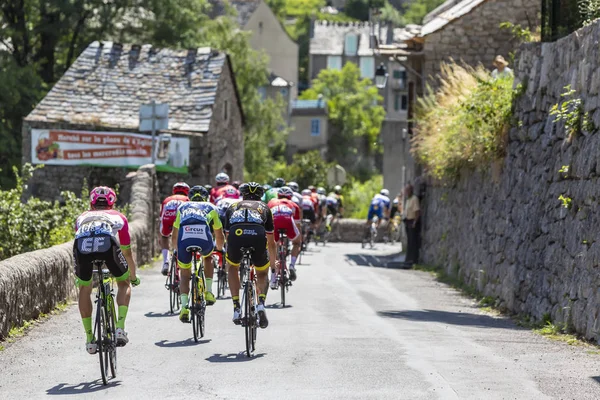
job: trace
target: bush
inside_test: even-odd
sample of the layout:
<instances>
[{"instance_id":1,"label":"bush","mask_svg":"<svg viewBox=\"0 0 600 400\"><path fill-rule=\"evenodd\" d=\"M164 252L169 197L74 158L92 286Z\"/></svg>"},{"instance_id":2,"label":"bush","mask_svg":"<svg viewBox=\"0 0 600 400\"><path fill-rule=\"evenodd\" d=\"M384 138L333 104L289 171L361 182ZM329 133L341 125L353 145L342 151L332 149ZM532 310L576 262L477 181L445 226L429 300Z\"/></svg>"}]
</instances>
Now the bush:
<instances>
[{"instance_id":1,"label":"bush","mask_svg":"<svg viewBox=\"0 0 600 400\"><path fill-rule=\"evenodd\" d=\"M419 100L416 112L416 118L418 122L412 144L412 150L416 157L427 169L432 176L441 179L455 177L463 166L486 166L492 160L502 157L505 151L505 142L512 114L513 97L518 93L512 89L513 77L492 79L489 72L480 66L476 69L468 67L464 68L456 64L442 64L441 87L435 92Z\"/></svg>"},{"instance_id":2,"label":"bush","mask_svg":"<svg viewBox=\"0 0 600 400\"><path fill-rule=\"evenodd\" d=\"M383 187L383 175L377 175L365 182L361 182L355 179L351 178L349 183L345 185L343 192L344 202L344 217L353 218L366 219L368 215L368 210L372 199L374 195L380 192Z\"/></svg>"}]
</instances>

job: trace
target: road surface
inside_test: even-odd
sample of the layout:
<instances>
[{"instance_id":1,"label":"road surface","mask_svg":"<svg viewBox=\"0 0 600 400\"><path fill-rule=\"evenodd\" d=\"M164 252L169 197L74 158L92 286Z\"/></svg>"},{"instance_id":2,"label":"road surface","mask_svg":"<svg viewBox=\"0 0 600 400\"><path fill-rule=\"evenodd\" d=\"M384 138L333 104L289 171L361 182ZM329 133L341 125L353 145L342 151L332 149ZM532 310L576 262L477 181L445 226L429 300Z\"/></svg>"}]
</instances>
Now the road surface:
<instances>
[{"instance_id":1,"label":"road surface","mask_svg":"<svg viewBox=\"0 0 600 400\"><path fill-rule=\"evenodd\" d=\"M88 355L84 348L84 337L76 306L36 327L0 353L0 399L66 397L128 399L175 398L224 399L542 399L550 398L600 399L600 355L596 351L552 341L516 326L509 320L489 315L477 309L472 302L423 272L377 267L378 256L392 253L392 247L381 245L373 250L362 250L356 244L330 244L310 251L299 268L299 277L288 295L289 308L281 309L277 306L279 292L270 291L268 300L270 327L259 331L256 356L250 360L242 353L244 346L243 328L231 324L231 300L221 300L207 311L207 336L197 345L192 340L192 327L167 314L168 296L158 265L141 272L142 285L134 289L127 325L131 342L119 351L119 376L106 387L101 385L97 357Z\"/></svg>"}]
</instances>

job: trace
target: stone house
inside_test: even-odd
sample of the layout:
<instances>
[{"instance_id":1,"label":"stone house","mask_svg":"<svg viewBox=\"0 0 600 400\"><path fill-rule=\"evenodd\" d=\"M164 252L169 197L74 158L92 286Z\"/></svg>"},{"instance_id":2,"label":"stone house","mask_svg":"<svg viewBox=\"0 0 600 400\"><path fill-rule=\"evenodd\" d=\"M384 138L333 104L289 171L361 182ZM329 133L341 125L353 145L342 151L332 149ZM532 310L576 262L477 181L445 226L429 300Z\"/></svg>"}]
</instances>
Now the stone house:
<instances>
[{"instance_id":1,"label":"stone house","mask_svg":"<svg viewBox=\"0 0 600 400\"><path fill-rule=\"evenodd\" d=\"M286 152L287 159L291 162L292 157L295 153L315 150L319 150L324 158L326 154L329 129L326 102L322 99L317 100L297 100L292 102L291 109L291 123L293 129L288 136Z\"/></svg>"},{"instance_id":2,"label":"stone house","mask_svg":"<svg viewBox=\"0 0 600 400\"><path fill-rule=\"evenodd\" d=\"M393 28L389 26L364 22L343 23L324 21L315 21L309 51L309 76L311 80L317 77L320 71L327 68L340 69L348 62L353 62L360 68L361 76L373 80L378 66L383 64L388 74L387 86L380 90L386 114L380 136L380 140L384 151L382 163L378 163L376 158L366 159L360 155L346 161L353 164L358 160L376 165L384 173L384 185L392 192L397 192L407 180L414 176L415 165L409 150L409 120L420 83L420 75L411 73L416 67L412 63L419 63L420 59L408 59L407 55L412 54L404 42L419 32L419 26L411 25L404 28Z\"/></svg>"},{"instance_id":3,"label":"stone house","mask_svg":"<svg viewBox=\"0 0 600 400\"><path fill-rule=\"evenodd\" d=\"M244 159L243 113L230 60L226 54L207 48L188 50L159 49L148 45L126 45L108 42L94 42L88 46L46 96L23 121L23 162L44 163L45 167L36 171L29 185L29 192L43 198L58 198L61 190L81 191L84 178L90 186L101 184L114 185L122 182L135 164L147 164L151 159L152 143L150 134L139 135L139 106L155 101L169 104L169 128L161 132L163 140L157 141L157 168L162 166L166 172L158 172L161 193L170 193L171 185L177 180L185 180L191 184L204 184L213 182L215 174L224 170L234 179L242 180ZM91 144L97 140L120 140L121 146Z\"/></svg>"},{"instance_id":4,"label":"stone house","mask_svg":"<svg viewBox=\"0 0 600 400\"><path fill-rule=\"evenodd\" d=\"M269 57L268 68L272 73L290 83L291 99L295 99L297 95L297 88L299 65L299 54L298 45L288 34L284 27L264 0L232 0L228 2L237 12L237 22L243 30L251 32L250 45L255 50L264 52ZM223 15L226 11L224 0L209 0L213 8L212 15Z\"/></svg>"},{"instance_id":5,"label":"stone house","mask_svg":"<svg viewBox=\"0 0 600 400\"><path fill-rule=\"evenodd\" d=\"M496 55L501 55L510 61L510 55L519 44L508 30L499 27L502 22L510 22L535 31L540 26L541 10L541 1L534 0L448 0L425 17L420 33L407 41L410 47L420 50L420 57L424 57L422 75L427 78L435 77L440 71L440 64L450 60L461 61L472 66L482 64L486 67L493 69L492 63ZM435 79L430 79L431 83L436 86Z\"/></svg>"}]
</instances>

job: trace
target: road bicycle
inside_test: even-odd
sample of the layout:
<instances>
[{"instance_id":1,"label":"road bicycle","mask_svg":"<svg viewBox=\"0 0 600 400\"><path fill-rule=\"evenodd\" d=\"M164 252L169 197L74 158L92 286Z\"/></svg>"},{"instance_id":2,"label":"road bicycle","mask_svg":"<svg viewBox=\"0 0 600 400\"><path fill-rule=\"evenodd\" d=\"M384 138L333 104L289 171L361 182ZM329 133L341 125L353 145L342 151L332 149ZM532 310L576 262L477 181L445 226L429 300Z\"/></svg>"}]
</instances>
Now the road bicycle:
<instances>
[{"instance_id":1,"label":"road bicycle","mask_svg":"<svg viewBox=\"0 0 600 400\"><path fill-rule=\"evenodd\" d=\"M240 280L243 290L241 306L243 314L241 324L245 329L245 336L246 354L250 358L255 349L259 319L257 311L256 275L251 262L252 256L254 252L254 248L249 248L241 248L243 256L240 266Z\"/></svg>"},{"instance_id":2,"label":"road bicycle","mask_svg":"<svg viewBox=\"0 0 600 400\"><path fill-rule=\"evenodd\" d=\"M318 228L316 233L314 236L314 240L315 246L321 243L324 245L328 242L331 232L331 224L333 219L333 215L329 214L324 218L321 221Z\"/></svg>"},{"instance_id":3,"label":"road bicycle","mask_svg":"<svg viewBox=\"0 0 600 400\"><path fill-rule=\"evenodd\" d=\"M204 337L205 331L205 321L206 301L204 293L205 293L206 284L203 261L201 254L202 249L198 246L188 246L185 251L192 253L192 271L190 304L190 321L192 325L194 341L198 342L200 338Z\"/></svg>"},{"instance_id":4,"label":"road bicycle","mask_svg":"<svg viewBox=\"0 0 600 400\"><path fill-rule=\"evenodd\" d=\"M378 216L374 216L372 220L369 228L366 229L368 229L368 233L363 237L362 244L362 248L365 248L367 243L369 243L371 249L374 248L375 239L377 235Z\"/></svg>"},{"instance_id":5,"label":"road bicycle","mask_svg":"<svg viewBox=\"0 0 600 400\"><path fill-rule=\"evenodd\" d=\"M279 229L278 254L278 259L280 264L278 276L278 285L281 292L281 304L284 309L285 307L285 303L286 293L292 285L292 283L289 279L287 265L286 261L289 247L289 239L287 236L285 229Z\"/></svg>"},{"instance_id":6,"label":"road bicycle","mask_svg":"<svg viewBox=\"0 0 600 400\"><path fill-rule=\"evenodd\" d=\"M103 260L96 260L92 262L94 271L97 275L97 279L98 285L96 293L96 314L94 326L94 336L99 358L102 381L104 385L108 385L109 373L111 378L115 379L117 372L117 357L116 324L116 317L114 299L114 295L110 273Z\"/></svg>"},{"instance_id":7,"label":"road bicycle","mask_svg":"<svg viewBox=\"0 0 600 400\"><path fill-rule=\"evenodd\" d=\"M224 253L222 253L220 258L215 256L214 261L219 261L214 263L217 267L217 298L225 298L226 289L228 288L228 281Z\"/></svg>"},{"instance_id":8,"label":"road bicycle","mask_svg":"<svg viewBox=\"0 0 600 400\"><path fill-rule=\"evenodd\" d=\"M179 269L177 264L177 260L176 253L174 253L171 258L171 261L165 285L166 289L169 290L169 295L170 313L172 314L181 308L180 295Z\"/></svg>"},{"instance_id":9,"label":"road bicycle","mask_svg":"<svg viewBox=\"0 0 600 400\"><path fill-rule=\"evenodd\" d=\"M308 219L302 219L302 230L301 228L302 239L301 250L298 259L298 265L302 264L302 257L307 248L309 243L312 236L311 227L311 221Z\"/></svg>"}]
</instances>

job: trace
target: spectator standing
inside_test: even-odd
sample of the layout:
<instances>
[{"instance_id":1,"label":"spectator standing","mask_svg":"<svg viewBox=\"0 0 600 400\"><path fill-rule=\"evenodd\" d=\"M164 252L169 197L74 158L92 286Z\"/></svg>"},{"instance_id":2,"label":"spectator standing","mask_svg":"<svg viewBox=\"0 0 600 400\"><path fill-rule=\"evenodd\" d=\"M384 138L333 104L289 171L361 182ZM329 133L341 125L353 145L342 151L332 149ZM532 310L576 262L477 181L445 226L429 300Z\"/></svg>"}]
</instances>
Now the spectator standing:
<instances>
[{"instance_id":1,"label":"spectator standing","mask_svg":"<svg viewBox=\"0 0 600 400\"><path fill-rule=\"evenodd\" d=\"M503 56L499 55L495 57L493 64L497 68L492 71L492 79L504 78L509 76L513 76L512 70L508 67L508 63Z\"/></svg>"},{"instance_id":2,"label":"spectator standing","mask_svg":"<svg viewBox=\"0 0 600 400\"><path fill-rule=\"evenodd\" d=\"M418 262L419 254L419 235L420 203L418 198L414 193L413 185L407 184L404 190L404 204L402 208L402 215L405 226L407 238L407 247L405 260L406 264L412 265Z\"/></svg>"}]
</instances>

